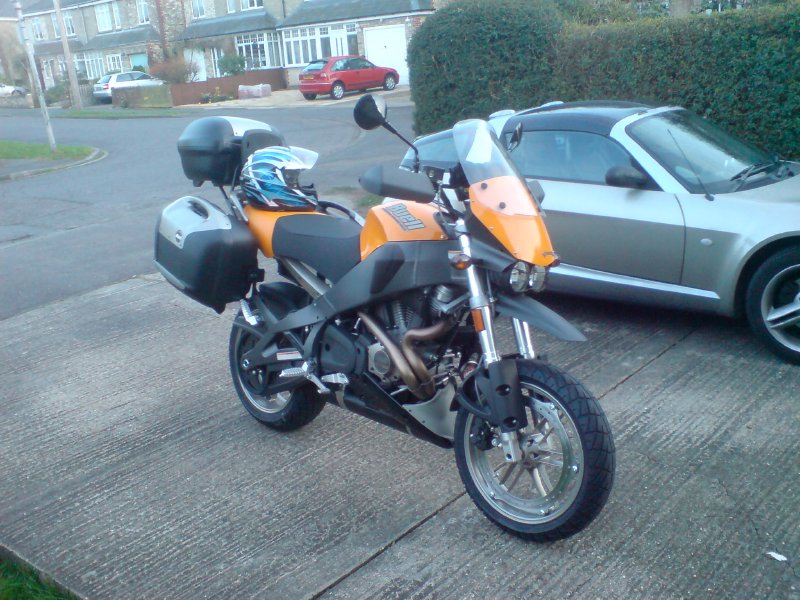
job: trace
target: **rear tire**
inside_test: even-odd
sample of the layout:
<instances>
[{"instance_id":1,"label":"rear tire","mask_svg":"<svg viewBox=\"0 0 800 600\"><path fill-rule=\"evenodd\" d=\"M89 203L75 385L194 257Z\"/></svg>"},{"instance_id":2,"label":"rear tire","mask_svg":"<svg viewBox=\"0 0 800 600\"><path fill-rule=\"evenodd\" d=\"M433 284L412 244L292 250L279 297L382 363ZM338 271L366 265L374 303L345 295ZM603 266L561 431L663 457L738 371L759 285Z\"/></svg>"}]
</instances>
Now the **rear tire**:
<instances>
[{"instance_id":1,"label":"rear tire","mask_svg":"<svg viewBox=\"0 0 800 600\"><path fill-rule=\"evenodd\" d=\"M494 447L491 442L497 433L487 423L460 407L455 426L455 453L459 472L468 493L478 508L493 522L516 536L538 542L554 541L573 535L587 526L600 512L609 497L613 482L615 466L615 449L609 425L597 400L579 383L570 376L541 361L518 361L520 381L527 403L528 426L517 434L525 456L517 463L506 462L502 448Z\"/></svg>"},{"instance_id":2,"label":"rear tire","mask_svg":"<svg viewBox=\"0 0 800 600\"><path fill-rule=\"evenodd\" d=\"M234 325L231 332L229 347L229 360L234 386L241 402L250 415L263 424L271 428L282 431L290 431L300 428L314 420L323 409L325 402L314 385L303 379L295 389L268 396L263 393L264 386L274 383L282 369L299 366L299 362L285 362L246 370L241 364L241 358L255 343L255 337L244 329Z\"/></svg>"},{"instance_id":3,"label":"rear tire","mask_svg":"<svg viewBox=\"0 0 800 600\"><path fill-rule=\"evenodd\" d=\"M748 285L745 298L745 308L748 321L753 332L773 353L788 361L800 364L800 246L792 246L784 249L774 254L762 263L753 275Z\"/></svg>"},{"instance_id":4,"label":"rear tire","mask_svg":"<svg viewBox=\"0 0 800 600\"><path fill-rule=\"evenodd\" d=\"M303 93L303 97L307 100L311 101L315 99L316 99L317 95L316 93Z\"/></svg>"},{"instance_id":5,"label":"rear tire","mask_svg":"<svg viewBox=\"0 0 800 600\"><path fill-rule=\"evenodd\" d=\"M338 100L344 97L345 91L344 85L340 82L335 82L331 89L330 95L332 99Z\"/></svg>"}]
</instances>

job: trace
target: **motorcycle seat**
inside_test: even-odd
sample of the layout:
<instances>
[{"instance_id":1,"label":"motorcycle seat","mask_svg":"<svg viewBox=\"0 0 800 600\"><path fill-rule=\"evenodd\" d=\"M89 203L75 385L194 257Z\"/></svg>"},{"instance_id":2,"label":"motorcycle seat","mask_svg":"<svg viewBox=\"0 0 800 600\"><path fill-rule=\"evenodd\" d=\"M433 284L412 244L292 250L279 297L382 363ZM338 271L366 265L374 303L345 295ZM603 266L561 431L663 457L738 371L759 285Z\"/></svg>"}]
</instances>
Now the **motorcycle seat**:
<instances>
[{"instance_id":1,"label":"motorcycle seat","mask_svg":"<svg viewBox=\"0 0 800 600\"><path fill-rule=\"evenodd\" d=\"M317 271L327 279L335 283L360 262L360 235L362 228L352 220L328 215L311 214L285 216L277 220L273 234L272 242L273 252L276 257L285 257L301 261Z\"/></svg>"}]
</instances>

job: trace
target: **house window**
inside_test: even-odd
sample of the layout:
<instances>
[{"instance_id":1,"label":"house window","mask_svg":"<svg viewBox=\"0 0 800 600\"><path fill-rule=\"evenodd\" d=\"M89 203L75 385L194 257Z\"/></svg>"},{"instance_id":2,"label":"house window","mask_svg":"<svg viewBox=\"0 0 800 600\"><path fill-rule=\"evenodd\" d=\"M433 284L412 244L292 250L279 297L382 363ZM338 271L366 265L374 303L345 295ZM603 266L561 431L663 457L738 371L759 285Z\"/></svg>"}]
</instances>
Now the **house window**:
<instances>
[{"instance_id":1,"label":"house window","mask_svg":"<svg viewBox=\"0 0 800 600\"><path fill-rule=\"evenodd\" d=\"M101 77L104 73L104 63L102 54L88 52L75 55L75 61L77 66L77 70L89 81L93 81Z\"/></svg>"},{"instance_id":2,"label":"house window","mask_svg":"<svg viewBox=\"0 0 800 600\"><path fill-rule=\"evenodd\" d=\"M43 27L39 17L36 17L31 20L31 25L34 39L38 41L42 40L47 39L46 32L45 28Z\"/></svg>"},{"instance_id":3,"label":"house window","mask_svg":"<svg viewBox=\"0 0 800 600\"><path fill-rule=\"evenodd\" d=\"M138 22L141 26L143 24L147 24L150 22L149 17L148 4L147 0L137 0L137 4Z\"/></svg>"},{"instance_id":4,"label":"house window","mask_svg":"<svg viewBox=\"0 0 800 600\"><path fill-rule=\"evenodd\" d=\"M236 0L227 0L227 7L228 13L231 13L236 12L236 7L237 3Z\"/></svg>"},{"instance_id":5,"label":"house window","mask_svg":"<svg viewBox=\"0 0 800 600\"><path fill-rule=\"evenodd\" d=\"M194 19L201 18L205 16L204 0L192 0L192 14Z\"/></svg>"},{"instance_id":6,"label":"house window","mask_svg":"<svg viewBox=\"0 0 800 600\"><path fill-rule=\"evenodd\" d=\"M97 21L98 32L102 33L110 31L114 29L120 29L121 25L119 9L117 2L110 2L101 4L95 6L95 13Z\"/></svg>"},{"instance_id":7,"label":"house window","mask_svg":"<svg viewBox=\"0 0 800 600\"><path fill-rule=\"evenodd\" d=\"M108 55L106 58L107 67L109 72L114 71L122 71L122 60L120 54L115 54L113 55Z\"/></svg>"},{"instance_id":8,"label":"house window","mask_svg":"<svg viewBox=\"0 0 800 600\"><path fill-rule=\"evenodd\" d=\"M288 30L283 32L285 44L286 65L303 65L323 56L330 56L330 40L326 37L320 38L323 33L327 34L327 28L322 27L318 28L307 28Z\"/></svg>"},{"instance_id":9,"label":"house window","mask_svg":"<svg viewBox=\"0 0 800 600\"><path fill-rule=\"evenodd\" d=\"M237 53L245 59L245 65L247 70L254 69L274 67L280 66L279 45L277 34L273 32L268 32L264 33L248 34L236 36L236 43Z\"/></svg>"},{"instance_id":10,"label":"house window","mask_svg":"<svg viewBox=\"0 0 800 600\"><path fill-rule=\"evenodd\" d=\"M74 25L71 13L67 12L61 12L64 20L66 31L67 36L74 36L75 34ZM51 15L53 30L56 37L60 37L61 34L57 16L54 12Z\"/></svg>"},{"instance_id":11,"label":"house window","mask_svg":"<svg viewBox=\"0 0 800 600\"><path fill-rule=\"evenodd\" d=\"M215 47L211 49L211 59L212 73L212 77L221 77L222 75L219 66L219 62L223 55L222 51L218 48Z\"/></svg>"},{"instance_id":12,"label":"house window","mask_svg":"<svg viewBox=\"0 0 800 600\"><path fill-rule=\"evenodd\" d=\"M241 6L242 10L247 10L256 8L263 7L263 0L241 0Z\"/></svg>"}]
</instances>

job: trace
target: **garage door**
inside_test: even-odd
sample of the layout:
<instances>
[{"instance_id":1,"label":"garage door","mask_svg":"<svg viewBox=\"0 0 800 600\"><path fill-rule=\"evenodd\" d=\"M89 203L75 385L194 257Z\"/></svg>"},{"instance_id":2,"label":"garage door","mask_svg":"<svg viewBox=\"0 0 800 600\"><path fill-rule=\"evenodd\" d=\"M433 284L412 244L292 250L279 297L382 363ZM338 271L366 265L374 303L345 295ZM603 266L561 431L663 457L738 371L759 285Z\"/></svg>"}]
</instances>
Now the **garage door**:
<instances>
[{"instance_id":1,"label":"garage door","mask_svg":"<svg viewBox=\"0 0 800 600\"><path fill-rule=\"evenodd\" d=\"M409 84L408 67L406 61L407 50L406 31L405 25L396 25L364 28L365 57L378 66L392 67L397 70L401 84Z\"/></svg>"}]
</instances>

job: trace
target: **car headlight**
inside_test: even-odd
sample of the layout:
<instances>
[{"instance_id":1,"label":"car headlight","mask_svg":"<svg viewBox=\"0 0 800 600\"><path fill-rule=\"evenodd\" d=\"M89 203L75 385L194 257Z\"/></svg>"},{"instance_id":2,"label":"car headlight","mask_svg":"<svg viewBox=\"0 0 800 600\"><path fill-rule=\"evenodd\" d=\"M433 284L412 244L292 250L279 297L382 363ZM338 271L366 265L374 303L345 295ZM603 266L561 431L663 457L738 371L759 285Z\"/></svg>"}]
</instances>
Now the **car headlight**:
<instances>
[{"instance_id":1,"label":"car headlight","mask_svg":"<svg viewBox=\"0 0 800 600\"><path fill-rule=\"evenodd\" d=\"M527 263L520 261L513 265L508 271L508 286L515 292L523 292L528 288L531 275L531 268Z\"/></svg>"}]
</instances>

